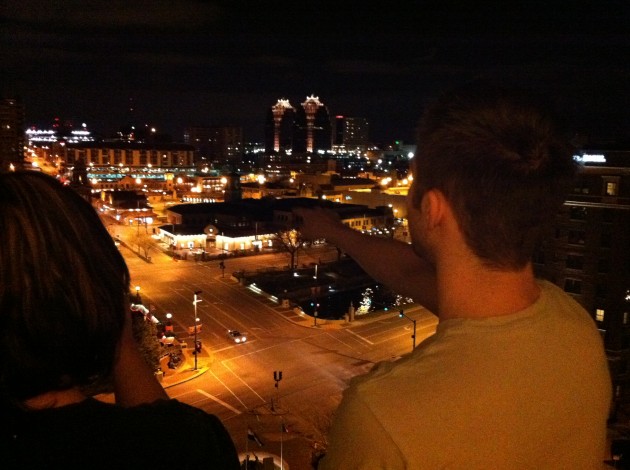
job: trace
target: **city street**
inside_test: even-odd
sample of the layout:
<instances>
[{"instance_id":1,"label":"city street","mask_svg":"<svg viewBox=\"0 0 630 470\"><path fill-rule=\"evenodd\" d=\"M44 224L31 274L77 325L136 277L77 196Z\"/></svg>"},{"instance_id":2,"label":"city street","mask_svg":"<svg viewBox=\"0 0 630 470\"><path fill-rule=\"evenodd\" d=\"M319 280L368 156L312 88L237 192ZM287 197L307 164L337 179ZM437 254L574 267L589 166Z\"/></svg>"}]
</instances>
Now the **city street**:
<instances>
[{"instance_id":1,"label":"city street","mask_svg":"<svg viewBox=\"0 0 630 470\"><path fill-rule=\"evenodd\" d=\"M132 274L132 286L139 286L143 302L162 321L167 312L172 313L177 336L192 347L193 339L188 330L195 318L193 300L195 291L201 291L196 312L202 326L198 334L204 349L198 357L199 366L208 366L207 372L195 379L166 389L170 396L219 416L228 428L240 453L268 452L282 457L292 469L309 468L312 452L319 446L325 445L325 437L331 416L351 378L368 371L376 362L395 359L413 349L413 323L391 312L361 316L353 323L321 321L315 326L311 318L298 315L290 309L239 284L230 274L243 269L248 271L287 264L289 254L281 253L227 259L224 274L217 262L174 261L156 249L149 263L127 248L120 246ZM416 344L434 332L437 318L421 307L417 306L404 312L417 324ZM334 260L336 250L321 251L301 256L302 263ZM245 344L236 344L227 335L227 329L237 329L248 336ZM248 428L254 431L263 443L262 447L247 438Z\"/></svg>"}]
</instances>

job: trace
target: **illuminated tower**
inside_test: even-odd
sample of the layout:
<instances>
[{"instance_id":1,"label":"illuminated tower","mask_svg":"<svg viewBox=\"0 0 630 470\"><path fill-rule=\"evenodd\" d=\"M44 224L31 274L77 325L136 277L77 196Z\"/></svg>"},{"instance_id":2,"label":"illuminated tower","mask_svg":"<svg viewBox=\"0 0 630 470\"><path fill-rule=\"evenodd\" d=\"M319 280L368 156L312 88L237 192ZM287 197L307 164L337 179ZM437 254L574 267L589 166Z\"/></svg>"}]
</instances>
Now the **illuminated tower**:
<instances>
[{"instance_id":1,"label":"illuminated tower","mask_svg":"<svg viewBox=\"0 0 630 470\"><path fill-rule=\"evenodd\" d=\"M332 146L332 128L328 109L321 102L318 97L311 95L301 104L296 113L294 141L293 150L298 153L302 153L306 152L310 153L330 150Z\"/></svg>"},{"instance_id":2,"label":"illuminated tower","mask_svg":"<svg viewBox=\"0 0 630 470\"><path fill-rule=\"evenodd\" d=\"M293 129L295 117L295 110L287 99L279 99L277 103L271 107L268 113L266 123L266 142L265 149L267 153L290 153L293 145Z\"/></svg>"}]
</instances>

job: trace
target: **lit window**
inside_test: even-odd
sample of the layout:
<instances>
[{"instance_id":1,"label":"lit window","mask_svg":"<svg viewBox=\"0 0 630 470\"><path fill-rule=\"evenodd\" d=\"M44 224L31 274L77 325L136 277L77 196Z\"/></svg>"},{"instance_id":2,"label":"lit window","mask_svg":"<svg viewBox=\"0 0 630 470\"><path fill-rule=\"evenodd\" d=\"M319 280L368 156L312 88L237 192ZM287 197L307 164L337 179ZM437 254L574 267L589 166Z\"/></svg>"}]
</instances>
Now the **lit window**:
<instances>
[{"instance_id":1,"label":"lit window","mask_svg":"<svg viewBox=\"0 0 630 470\"><path fill-rule=\"evenodd\" d=\"M600 322L604 320L604 309L598 309L600 308L596 309L595 316L596 321L600 321Z\"/></svg>"},{"instance_id":2,"label":"lit window","mask_svg":"<svg viewBox=\"0 0 630 470\"><path fill-rule=\"evenodd\" d=\"M623 314L622 323L625 325L627 325L629 320L630 320L630 312L626 311L624 311Z\"/></svg>"},{"instance_id":3,"label":"lit window","mask_svg":"<svg viewBox=\"0 0 630 470\"><path fill-rule=\"evenodd\" d=\"M618 187L617 182L609 181L607 181L606 184L605 194L608 196L616 196L617 194L617 189Z\"/></svg>"}]
</instances>

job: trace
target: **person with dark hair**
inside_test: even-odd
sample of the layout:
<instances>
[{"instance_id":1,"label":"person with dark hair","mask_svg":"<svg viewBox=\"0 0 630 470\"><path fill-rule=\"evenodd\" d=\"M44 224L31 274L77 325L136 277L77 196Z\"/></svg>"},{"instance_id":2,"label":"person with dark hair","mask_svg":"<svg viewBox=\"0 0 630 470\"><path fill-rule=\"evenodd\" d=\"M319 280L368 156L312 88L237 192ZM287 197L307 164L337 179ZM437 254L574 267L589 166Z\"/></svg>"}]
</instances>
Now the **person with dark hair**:
<instances>
[{"instance_id":1,"label":"person with dark hair","mask_svg":"<svg viewBox=\"0 0 630 470\"><path fill-rule=\"evenodd\" d=\"M314 239L324 238L350 255L377 281L429 308L440 319L435 333L404 358L376 366L369 374L352 379L333 418L327 453L320 462L319 469L533 469L600 469L606 454L606 425L611 399L611 382L601 337L591 316L572 298L551 282L536 278L531 260L546 226L553 221L575 173L572 155L549 109L530 94L476 83L445 94L424 112L418 131L418 152L412 161L413 182L408 195L408 220L412 243L368 236L343 225L334 214L323 209L296 209L303 236Z\"/></svg>"},{"instance_id":2,"label":"person with dark hair","mask_svg":"<svg viewBox=\"0 0 630 470\"><path fill-rule=\"evenodd\" d=\"M123 258L91 205L73 190L52 177L38 171L0 173L0 405L2 409L2 468L66 468L194 468L239 469L235 446L223 425L217 417L168 397L140 352L132 334L129 292L130 276ZM85 392L98 381L111 381L116 404L102 402ZM165 444L190 451L183 454L158 451Z\"/></svg>"}]
</instances>

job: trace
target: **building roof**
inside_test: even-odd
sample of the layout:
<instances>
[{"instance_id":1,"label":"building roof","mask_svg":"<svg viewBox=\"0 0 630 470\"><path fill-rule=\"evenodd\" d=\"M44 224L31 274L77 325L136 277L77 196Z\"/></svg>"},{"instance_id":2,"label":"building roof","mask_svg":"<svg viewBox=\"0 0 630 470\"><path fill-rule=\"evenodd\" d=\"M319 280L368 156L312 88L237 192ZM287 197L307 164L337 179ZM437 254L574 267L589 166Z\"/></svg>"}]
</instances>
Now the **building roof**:
<instances>
[{"instance_id":1,"label":"building roof","mask_svg":"<svg viewBox=\"0 0 630 470\"><path fill-rule=\"evenodd\" d=\"M191 235L199 235L204 233L203 227L195 225L191 225L171 224L167 223L159 226L158 228L164 231L174 235L184 235L182 236Z\"/></svg>"},{"instance_id":2,"label":"building roof","mask_svg":"<svg viewBox=\"0 0 630 470\"><path fill-rule=\"evenodd\" d=\"M304 207L308 208L321 207L333 209L343 218L367 217L372 216L381 216L387 211L391 212L391 208L384 206L373 208L364 205L352 204L343 204L330 201L311 198L289 198L283 199L266 198L262 199L247 199L231 202L185 204L169 207L169 211L182 215L192 215L196 214L219 215L223 214L232 215L239 215L253 221L272 221L274 212L290 212L297 207Z\"/></svg>"},{"instance_id":3,"label":"building roof","mask_svg":"<svg viewBox=\"0 0 630 470\"><path fill-rule=\"evenodd\" d=\"M194 151L195 147L189 144L168 142L166 143L159 142L147 143L136 142L116 141L94 141L90 142L67 143L67 148L78 149L88 149L92 148L111 149L127 149L150 150L171 150Z\"/></svg>"},{"instance_id":4,"label":"building roof","mask_svg":"<svg viewBox=\"0 0 630 470\"><path fill-rule=\"evenodd\" d=\"M257 219L264 219L271 215L275 210L286 211L291 211L293 207L333 207L334 203L330 201L321 200L310 198L288 198L284 199L266 198L261 199L245 199L237 201L228 202L206 203L189 203L172 206L167 210L181 215L204 214L242 214Z\"/></svg>"},{"instance_id":5,"label":"building roof","mask_svg":"<svg viewBox=\"0 0 630 470\"><path fill-rule=\"evenodd\" d=\"M330 183L333 187L338 186L346 186L369 187L367 188L373 187L378 184L375 180L369 178L359 177L346 177L335 175L333 175L330 180Z\"/></svg>"}]
</instances>

